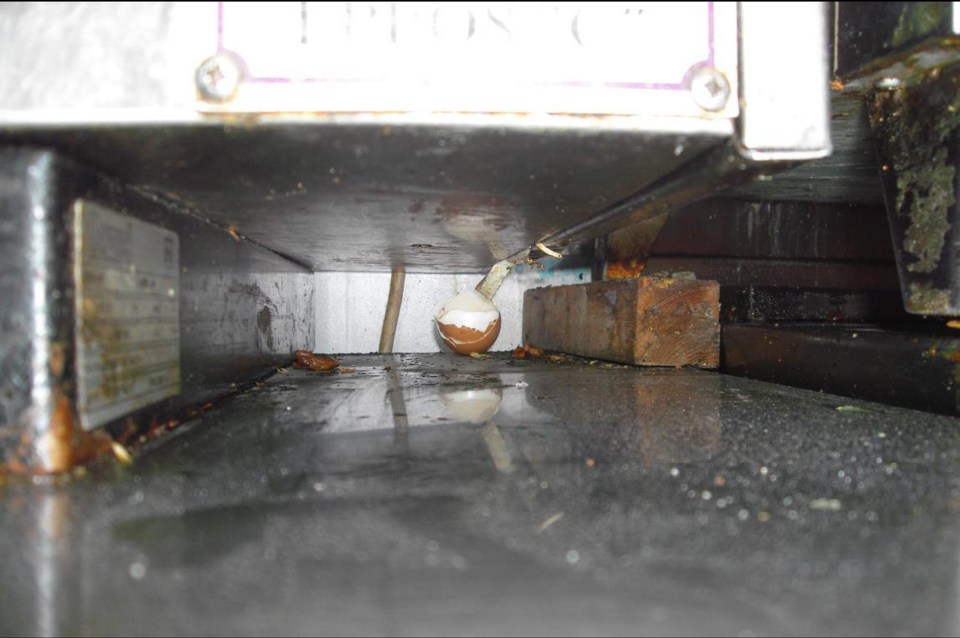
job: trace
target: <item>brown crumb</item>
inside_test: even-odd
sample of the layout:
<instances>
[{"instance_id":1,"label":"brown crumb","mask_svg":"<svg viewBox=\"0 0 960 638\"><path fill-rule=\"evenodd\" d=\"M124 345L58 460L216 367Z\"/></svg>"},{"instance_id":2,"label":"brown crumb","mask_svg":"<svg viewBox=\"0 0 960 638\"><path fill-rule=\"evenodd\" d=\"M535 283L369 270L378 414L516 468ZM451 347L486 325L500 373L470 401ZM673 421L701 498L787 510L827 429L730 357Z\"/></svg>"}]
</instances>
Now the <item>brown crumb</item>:
<instances>
[{"instance_id":1,"label":"brown crumb","mask_svg":"<svg viewBox=\"0 0 960 638\"><path fill-rule=\"evenodd\" d=\"M519 346L512 351L512 357L517 359L528 358L526 357L537 358L542 357L545 352L541 349L529 344L524 344L523 346Z\"/></svg>"},{"instance_id":2,"label":"brown crumb","mask_svg":"<svg viewBox=\"0 0 960 638\"><path fill-rule=\"evenodd\" d=\"M328 372L340 366L339 362L331 357L323 354L317 354L304 350L299 350L295 352L295 360L293 367L299 369L305 369L318 372Z\"/></svg>"},{"instance_id":3,"label":"brown crumb","mask_svg":"<svg viewBox=\"0 0 960 638\"><path fill-rule=\"evenodd\" d=\"M842 91L846 85L839 79L835 79L831 81L830 86L832 90L837 91Z\"/></svg>"},{"instance_id":4,"label":"brown crumb","mask_svg":"<svg viewBox=\"0 0 960 638\"><path fill-rule=\"evenodd\" d=\"M234 225L229 225L226 230L236 241L240 241L240 237Z\"/></svg>"},{"instance_id":5,"label":"brown crumb","mask_svg":"<svg viewBox=\"0 0 960 638\"><path fill-rule=\"evenodd\" d=\"M357 372L357 368L347 368L341 367L339 370L340 373L345 374L353 373Z\"/></svg>"}]
</instances>

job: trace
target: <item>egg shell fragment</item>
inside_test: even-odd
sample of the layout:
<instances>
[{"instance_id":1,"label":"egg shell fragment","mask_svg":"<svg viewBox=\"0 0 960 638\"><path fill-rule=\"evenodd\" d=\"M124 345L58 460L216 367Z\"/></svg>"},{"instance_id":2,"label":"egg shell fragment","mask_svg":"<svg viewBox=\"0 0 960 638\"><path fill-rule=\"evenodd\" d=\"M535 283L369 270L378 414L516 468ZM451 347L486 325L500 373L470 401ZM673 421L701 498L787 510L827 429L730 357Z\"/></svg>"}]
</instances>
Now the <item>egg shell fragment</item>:
<instances>
[{"instance_id":1,"label":"egg shell fragment","mask_svg":"<svg viewBox=\"0 0 960 638\"><path fill-rule=\"evenodd\" d=\"M468 290L459 294L447 302L436 317L438 331L445 344L458 354L482 353L491 347L499 335L501 323L499 310L493 302L474 290Z\"/></svg>"}]
</instances>

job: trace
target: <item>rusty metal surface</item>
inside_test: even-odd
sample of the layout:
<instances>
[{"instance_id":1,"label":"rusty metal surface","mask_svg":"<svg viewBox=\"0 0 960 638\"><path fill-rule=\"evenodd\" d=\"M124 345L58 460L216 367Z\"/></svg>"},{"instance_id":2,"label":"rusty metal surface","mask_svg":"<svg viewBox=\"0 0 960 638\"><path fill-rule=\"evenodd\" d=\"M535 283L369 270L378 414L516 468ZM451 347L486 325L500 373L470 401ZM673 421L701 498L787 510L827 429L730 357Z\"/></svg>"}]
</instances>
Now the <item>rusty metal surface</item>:
<instances>
[{"instance_id":1,"label":"rusty metal surface","mask_svg":"<svg viewBox=\"0 0 960 638\"><path fill-rule=\"evenodd\" d=\"M831 98L833 154L827 158L810 162L772 177L769 181L752 183L732 191L735 196L768 199L871 203L881 203L883 190L876 155L874 134L869 124L863 96L879 83L904 81L956 62L960 51L960 40L953 31L955 4L948 2L833 2L835 13L833 94Z\"/></svg>"},{"instance_id":2,"label":"rusty metal surface","mask_svg":"<svg viewBox=\"0 0 960 638\"><path fill-rule=\"evenodd\" d=\"M892 59L913 49L929 46L931 41L953 35L955 4L950 2L836 2L835 7L837 32L835 58L835 73L842 78L866 74L888 65Z\"/></svg>"},{"instance_id":3,"label":"rusty metal surface","mask_svg":"<svg viewBox=\"0 0 960 638\"><path fill-rule=\"evenodd\" d=\"M960 133L960 66L955 65L904 80L896 86L871 92L868 97L871 123L876 133L888 215L906 309L914 314L960 315L960 271L956 246L960 240L960 228L958 212L957 150Z\"/></svg>"},{"instance_id":4,"label":"rusty metal surface","mask_svg":"<svg viewBox=\"0 0 960 638\"><path fill-rule=\"evenodd\" d=\"M443 355L377 356L342 356L351 373L288 372L208 413L195 426L127 467L104 469L67 485L7 485L0 493L0 549L6 566L0 584L0 633L7 635L785 635L957 635L959 518L955 487L960 479L960 430L957 419L700 371L647 370L496 357L485 361Z\"/></svg>"},{"instance_id":5,"label":"rusty metal surface","mask_svg":"<svg viewBox=\"0 0 960 638\"><path fill-rule=\"evenodd\" d=\"M180 333L182 393L132 413L130 423L121 418L108 427L128 437L180 418L187 410L226 393L292 359L294 349L312 346L314 333L312 275L308 270L169 205L134 194L47 150L7 148L0 151L0 263L3 267L0 282L4 303L0 308L0 462L8 472L62 471L85 459L99 444L82 433L76 417L75 326L72 219L74 199L81 196L176 232L180 239Z\"/></svg>"},{"instance_id":6,"label":"rusty metal surface","mask_svg":"<svg viewBox=\"0 0 960 638\"><path fill-rule=\"evenodd\" d=\"M69 204L65 192L54 187L59 169L56 158L47 153L5 149L0 152L0 294L3 301L0 310L0 463L6 463L12 471L26 471L29 467L56 472L70 468L81 451L83 436L73 410L75 396L73 342L71 252L72 241L68 224L63 223L63 211ZM77 182L71 184L61 183L67 190Z\"/></svg>"}]
</instances>

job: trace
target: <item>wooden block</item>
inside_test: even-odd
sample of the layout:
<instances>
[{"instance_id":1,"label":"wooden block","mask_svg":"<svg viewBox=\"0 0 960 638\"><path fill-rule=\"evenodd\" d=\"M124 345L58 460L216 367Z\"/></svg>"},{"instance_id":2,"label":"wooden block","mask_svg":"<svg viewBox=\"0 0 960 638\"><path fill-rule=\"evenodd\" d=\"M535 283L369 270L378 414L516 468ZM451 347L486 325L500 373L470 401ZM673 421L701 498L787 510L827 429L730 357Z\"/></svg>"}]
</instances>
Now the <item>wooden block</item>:
<instances>
[{"instance_id":1,"label":"wooden block","mask_svg":"<svg viewBox=\"0 0 960 638\"><path fill-rule=\"evenodd\" d=\"M548 350L636 365L661 366L691 366L714 369L719 367L719 284L714 281L704 281L641 277L633 279L615 280L527 290L524 297L523 330L524 342Z\"/></svg>"}]
</instances>

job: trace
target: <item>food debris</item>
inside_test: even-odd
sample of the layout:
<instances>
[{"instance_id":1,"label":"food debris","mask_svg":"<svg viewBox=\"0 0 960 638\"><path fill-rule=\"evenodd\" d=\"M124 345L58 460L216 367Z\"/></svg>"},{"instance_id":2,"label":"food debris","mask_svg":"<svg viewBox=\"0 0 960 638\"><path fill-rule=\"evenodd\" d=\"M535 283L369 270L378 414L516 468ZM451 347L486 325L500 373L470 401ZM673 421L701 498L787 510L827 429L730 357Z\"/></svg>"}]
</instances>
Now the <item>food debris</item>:
<instances>
[{"instance_id":1,"label":"food debris","mask_svg":"<svg viewBox=\"0 0 960 638\"><path fill-rule=\"evenodd\" d=\"M587 467L594 467L596 463L596 461L591 457L587 457L584 462Z\"/></svg>"},{"instance_id":2,"label":"food debris","mask_svg":"<svg viewBox=\"0 0 960 638\"><path fill-rule=\"evenodd\" d=\"M542 532L560 520L565 516L565 512L559 512L547 518L538 528L538 533Z\"/></svg>"},{"instance_id":3,"label":"food debris","mask_svg":"<svg viewBox=\"0 0 960 638\"><path fill-rule=\"evenodd\" d=\"M487 359L491 357L492 356L488 354L484 354L476 352L470 352L469 355L471 358L483 360L481 359Z\"/></svg>"},{"instance_id":4,"label":"food debris","mask_svg":"<svg viewBox=\"0 0 960 638\"><path fill-rule=\"evenodd\" d=\"M345 374L353 373L357 372L357 368L345 368L341 367L339 370L340 373Z\"/></svg>"},{"instance_id":5,"label":"food debris","mask_svg":"<svg viewBox=\"0 0 960 638\"><path fill-rule=\"evenodd\" d=\"M111 449L116 459L121 463L125 465L129 465L133 463L133 459L126 447L115 441L111 441Z\"/></svg>"},{"instance_id":6,"label":"food debris","mask_svg":"<svg viewBox=\"0 0 960 638\"><path fill-rule=\"evenodd\" d=\"M716 487L722 487L726 485L726 479L722 476L718 475L714 477L713 481L713 485Z\"/></svg>"},{"instance_id":7,"label":"food debris","mask_svg":"<svg viewBox=\"0 0 960 638\"><path fill-rule=\"evenodd\" d=\"M960 329L960 320L950 320L945 324L949 328L956 329Z\"/></svg>"},{"instance_id":8,"label":"food debris","mask_svg":"<svg viewBox=\"0 0 960 638\"><path fill-rule=\"evenodd\" d=\"M299 369L305 369L318 372L328 372L340 366L339 362L331 357L323 354L317 354L304 350L299 350L295 352L295 360L293 367Z\"/></svg>"},{"instance_id":9,"label":"food debris","mask_svg":"<svg viewBox=\"0 0 960 638\"><path fill-rule=\"evenodd\" d=\"M520 359L529 357L536 358L543 356L544 352L543 350L532 345L524 344L523 346L519 346L513 350L512 354L513 358Z\"/></svg>"},{"instance_id":10,"label":"food debris","mask_svg":"<svg viewBox=\"0 0 960 638\"><path fill-rule=\"evenodd\" d=\"M835 91L842 91L845 87L844 83L838 79L833 79L830 84L831 89Z\"/></svg>"},{"instance_id":11,"label":"food debris","mask_svg":"<svg viewBox=\"0 0 960 638\"><path fill-rule=\"evenodd\" d=\"M758 523L759 522L764 523L770 520L770 516L769 513L765 512L760 512L757 516Z\"/></svg>"},{"instance_id":12,"label":"food debris","mask_svg":"<svg viewBox=\"0 0 960 638\"><path fill-rule=\"evenodd\" d=\"M809 508L813 510L840 511L842 508L842 503L837 499L818 498L813 500L809 503Z\"/></svg>"},{"instance_id":13,"label":"food debris","mask_svg":"<svg viewBox=\"0 0 960 638\"><path fill-rule=\"evenodd\" d=\"M236 241L240 241L240 236L237 231L234 225L229 225L226 230Z\"/></svg>"},{"instance_id":14,"label":"food debris","mask_svg":"<svg viewBox=\"0 0 960 638\"><path fill-rule=\"evenodd\" d=\"M865 414L877 412L874 410L851 405L842 405L835 407L837 411L845 413L861 413Z\"/></svg>"}]
</instances>

